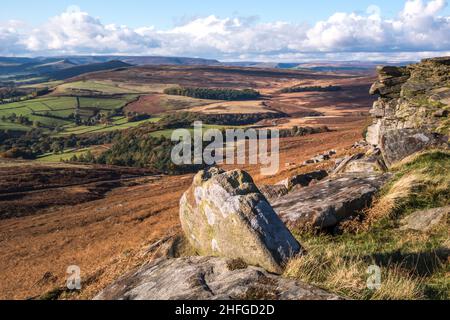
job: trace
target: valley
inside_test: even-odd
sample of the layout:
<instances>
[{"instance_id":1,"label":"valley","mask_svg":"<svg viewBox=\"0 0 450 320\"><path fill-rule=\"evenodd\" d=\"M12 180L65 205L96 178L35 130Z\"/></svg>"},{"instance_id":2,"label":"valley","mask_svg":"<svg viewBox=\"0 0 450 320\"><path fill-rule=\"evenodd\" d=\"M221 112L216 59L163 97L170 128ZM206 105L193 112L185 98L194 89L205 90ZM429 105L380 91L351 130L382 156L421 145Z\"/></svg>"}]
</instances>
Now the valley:
<instances>
[{"instance_id":1,"label":"valley","mask_svg":"<svg viewBox=\"0 0 450 320\"><path fill-rule=\"evenodd\" d=\"M273 281L300 280L343 297L354 299L444 299L448 293L445 282L448 271L448 229L444 223L425 235L407 231L397 232L400 217L413 211L444 206L448 201L448 151L432 151L388 170L378 150L363 140L374 135L374 126L378 121L390 123L390 119L379 116L373 119L373 109L381 103L394 103L382 94L379 101L369 93L371 87L397 94L396 89L382 87L383 70L324 67L282 69L230 65L198 64L193 59L192 64L136 65L84 73L65 79L50 78L9 88L0 105L0 247L0 299L92 299L104 291L104 297L123 298L110 288L121 276L159 258L174 258L175 263L182 263L184 258L203 259L187 241L180 219L181 198L193 183L193 178L204 165L176 166L170 160L172 131L180 128L193 131L193 121L203 121L205 129L280 129L279 169L276 174L262 175L260 164L219 164L220 169L251 176L258 190L254 193L279 211L294 238L311 253L290 259L282 276ZM323 212L313 206L296 212L296 198L308 203L316 202L330 201L329 212L336 215L323 230L303 229L286 219L303 215L306 220ZM385 291L370 292L364 287L367 264L380 263L388 280ZM70 291L65 288L66 270L71 264L81 267L82 290ZM421 148L421 142L408 135L402 145L382 151L393 158ZM423 201L401 188L415 179L418 175L426 182L417 189ZM393 176L392 182L367 191L367 184L358 184L378 177ZM278 289L273 292L249 292L240 297L259 299L278 297ZM447 115L436 117L428 113L424 116L432 125L444 127ZM446 90L441 88L439 99L447 102ZM401 206L396 207L397 198L388 197L400 192ZM434 113L441 105L437 102L429 105ZM318 179L308 178L308 183L301 185L309 175L320 175ZM400 69L385 67L396 76ZM137 284L132 277L127 288ZM28 96L17 96L16 92L26 92Z\"/></svg>"},{"instance_id":2,"label":"valley","mask_svg":"<svg viewBox=\"0 0 450 320\"><path fill-rule=\"evenodd\" d=\"M332 149L339 149L340 154L346 154L355 141L361 140L372 98L367 93L374 74L328 73L290 70L254 69L237 67L188 66L138 66L124 69L91 73L62 81L23 86L29 88L44 86L50 92L44 96L0 105L0 127L18 135L38 129L49 142L76 136L76 140L89 140L97 134L105 134L142 128L152 124L157 126L166 116L186 112L215 120L227 117L228 127L234 125L236 115L243 115L253 121L242 127L277 128L291 129L295 126L329 127L331 131L308 136L290 137L281 139L281 169L276 177L259 176L259 165L241 167L255 175L256 182L262 185L276 182L294 173L307 170L298 165L322 151ZM0 163L0 175L4 183L0 192L1 272L7 280L0 284L1 297L27 298L40 296L51 291L64 280L66 265L79 264L88 280L82 293L72 298L89 298L122 273L151 258L156 253L146 253L145 248L156 242L179 232L178 211L179 198L191 182L192 174L172 177L155 172L150 168L132 168L64 162L88 152L98 156L111 147L112 139L93 139L93 144L78 144L59 143L62 147L52 151L51 145L33 160L4 159ZM174 86L183 86L213 88L252 89L261 93L261 99L247 101L225 101L194 98L164 94L164 90ZM342 86L341 92L279 93L285 87L309 85L325 86L332 84ZM170 138L173 127L154 128L150 130L150 136ZM149 117L136 121L129 121L130 114L141 114ZM226 128L217 124L209 125L205 127ZM19 118L27 119L21 123L12 120ZM317 166L331 166L331 161Z\"/></svg>"}]
</instances>

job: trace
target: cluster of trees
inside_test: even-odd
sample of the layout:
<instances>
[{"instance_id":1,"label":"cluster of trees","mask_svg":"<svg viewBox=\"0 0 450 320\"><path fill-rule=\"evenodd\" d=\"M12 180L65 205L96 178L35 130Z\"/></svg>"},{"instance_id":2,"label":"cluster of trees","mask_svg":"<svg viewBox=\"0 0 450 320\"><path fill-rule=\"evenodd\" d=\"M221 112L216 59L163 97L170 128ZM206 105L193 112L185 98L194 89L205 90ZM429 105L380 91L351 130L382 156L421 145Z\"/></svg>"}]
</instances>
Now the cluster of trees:
<instances>
[{"instance_id":1,"label":"cluster of trees","mask_svg":"<svg viewBox=\"0 0 450 320\"><path fill-rule=\"evenodd\" d=\"M67 116L62 116L54 114L50 111L39 112L33 111L31 113L32 115L36 115L40 116L59 120L72 121L76 123L77 125L92 126L100 124L108 124L112 123L112 117L123 115L122 111L119 109L114 110L110 110L106 112L102 112L102 110L98 108L94 107L95 108L90 108L92 115L87 118L82 118L80 115L80 109L76 109L76 111L72 113Z\"/></svg>"},{"instance_id":2,"label":"cluster of trees","mask_svg":"<svg viewBox=\"0 0 450 320\"><path fill-rule=\"evenodd\" d=\"M313 127L303 127L295 126L291 129L282 129L278 132L280 132L280 137L284 138L285 137L292 137L301 136L319 133L325 132L329 132L330 130L327 126Z\"/></svg>"},{"instance_id":3,"label":"cluster of trees","mask_svg":"<svg viewBox=\"0 0 450 320\"><path fill-rule=\"evenodd\" d=\"M179 166L174 164L171 159L171 153L175 143L164 137L153 137L145 133L134 131L130 132L124 132L118 136L111 148L96 157L90 152L77 156L73 156L70 161L113 165L145 168L149 168L155 171L167 174L179 174L198 171L205 166L201 165L185 165Z\"/></svg>"},{"instance_id":4,"label":"cluster of trees","mask_svg":"<svg viewBox=\"0 0 450 320\"><path fill-rule=\"evenodd\" d=\"M38 88L29 89L25 89L13 87L0 87L0 103L9 103L14 102L23 101L47 94L49 92L49 88L44 88L36 89Z\"/></svg>"},{"instance_id":5,"label":"cluster of trees","mask_svg":"<svg viewBox=\"0 0 450 320\"><path fill-rule=\"evenodd\" d=\"M189 97L202 99L223 100L233 101L248 100L252 100L260 98L260 93L252 89L237 90L231 89L221 89L201 88L179 87L172 87L164 90L164 93L170 95L188 96Z\"/></svg>"},{"instance_id":6,"label":"cluster of trees","mask_svg":"<svg viewBox=\"0 0 450 320\"><path fill-rule=\"evenodd\" d=\"M194 121L199 121L211 125L225 125L229 126L250 125L266 119L274 119L288 116L283 113L271 113L235 114L207 114L188 112L179 112L164 116L161 120L156 123L146 125L146 127L151 127L155 129L154 131L159 130L190 127Z\"/></svg>"},{"instance_id":7,"label":"cluster of trees","mask_svg":"<svg viewBox=\"0 0 450 320\"><path fill-rule=\"evenodd\" d=\"M137 122L149 119L151 116L147 114L142 114L134 112L131 112L127 113L127 118L128 122Z\"/></svg>"},{"instance_id":8,"label":"cluster of trees","mask_svg":"<svg viewBox=\"0 0 450 320\"><path fill-rule=\"evenodd\" d=\"M84 148L95 145L101 145L114 142L113 141L120 133L116 131L82 136L73 135L60 137L53 137L38 129L34 129L27 132L20 132L5 130L0 132L0 139L1 143L0 148L0 156L10 158L18 158L33 159L43 154L50 153L61 153L68 149L79 148Z\"/></svg>"},{"instance_id":9,"label":"cluster of trees","mask_svg":"<svg viewBox=\"0 0 450 320\"><path fill-rule=\"evenodd\" d=\"M283 93L288 93L309 92L325 92L338 91L342 90L342 87L329 85L330 86L297 86L286 88L281 89L280 92Z\"/></svg>"},{"instance_id":10,"label":"cluster of trees","mask_svg":"<svg viewBox=\"0 0 450 320\"><path fill-rule=\"evenodd\" d=\"M34 123L26 116L20 115L18 116L14 113L11 114L6 116L6 115L1 116L0 120L3 122L8 122L20 124L25 125L31 125Z\"/></svg>"}]
</instances>

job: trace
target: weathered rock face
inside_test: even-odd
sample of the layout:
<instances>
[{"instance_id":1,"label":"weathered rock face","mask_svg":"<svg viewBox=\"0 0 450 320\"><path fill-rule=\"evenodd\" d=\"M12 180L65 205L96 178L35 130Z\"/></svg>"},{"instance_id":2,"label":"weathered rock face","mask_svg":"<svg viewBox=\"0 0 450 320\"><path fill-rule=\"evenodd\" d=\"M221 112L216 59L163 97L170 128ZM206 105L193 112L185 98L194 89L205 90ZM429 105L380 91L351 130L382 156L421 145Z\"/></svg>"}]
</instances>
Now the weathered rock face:
<instances>
[{"instance_id":1,"label":"weathered rock face","mask_svg":"<svg viewBox=\"0 0 450 320\"><path fill-rule=\"evenodd\" d=\"M441 223L445 223L445 221L448 217L450 213L450 206L445 207L437 208L426 210L418 211L411 214L406 217L402 220L402 230L414 230L419 231L426 232L432 229Z\"/></svg>"},{"instance_id":2,"label":"weathered rock face","mask_svg":"<svg viewBox=\"0 0 450 320\"><path fill-rule=\"evenodd\" d=\"M325 180L314 185L293 191L287 195L278 199L273 203L273 207L283 221L292 229L301 229L306 226L310 226L320 228L326 228L335 226L341 221L350 217L370 204L372 198L387 179L389 175L372 174L374 175L343 174L342 175Z\"/></svg>"},{"instance_id":3,"label":"weathered rock face","mask_svg":"<svg viewBox=\"0 0 450 320\"><path fill-rule=\"evenodd\" d=\"M446 138L436 133L435 133L418 129L402 129L398 130L390 130L385 132L382 137L380 143L380 147L383 151L384 159L387 164L390 165L394 164L402 160L406 157L427 148L439 148L446 145Z\"/></svg>"},{"instance_id":4,"label":"weathered rock face","mask_svg":"<svg viewBox=\"0 0 450 320\"><path fill-rule=\"evenodd\" d=\"M96 300L231 300L236 299L245 300L339 300L339 297L303 283L287 279L271 274L260 268L248 266L242 262L210 257L188 257L190 258L166 259L158 260L126 275L108 287L95 297Z\"/></svg>"},{"instance_id":5,"label":"weathered rock face","mask_svg":"<svg viewBox=\"0 0 450 320\"><path fill-rule=\"evenodd\" d=\"M368 128L367 142L380 147L387 165L390 166L396 162L422 149L439 146L447 146L450 124L448 116L450 108L450 56L445 58L425 59L421 63L403 67L382 67L378 69L379 79L372 87L370 92L380 96L373 106L371 113L374 118L374 124Z\"/></svg>"},{"instance_id":6,"label":"weathered rock face","mask_svg":"<svg viewBox=\"0 0 450 320\"><path fill-rule=\"evenodd\" d=\"M292 256L300 253L301 247L274 211L266 199L260 192L249 175L241 170L236 170L228 172L215 168L199 172L195 177L192 185L181 198L180 205L180 218L183 230L192 245L201 255L210 256L219 256L229 258L240 258L248 264L262 267L270 272L281 273L283 269L283 264Z\"/></svg>"}]
</instances>

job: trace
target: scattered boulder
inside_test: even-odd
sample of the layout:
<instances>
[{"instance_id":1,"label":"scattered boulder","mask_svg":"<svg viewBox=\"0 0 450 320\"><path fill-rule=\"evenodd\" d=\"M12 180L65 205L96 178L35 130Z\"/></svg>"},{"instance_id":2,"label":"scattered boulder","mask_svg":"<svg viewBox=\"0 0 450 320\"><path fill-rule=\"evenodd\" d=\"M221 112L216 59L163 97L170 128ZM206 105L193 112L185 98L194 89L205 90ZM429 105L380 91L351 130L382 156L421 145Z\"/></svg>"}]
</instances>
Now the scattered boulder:
<instances>
[{"instance_id":1,"label":"scattered boulder","mask_svg":"<svg viewBox=\"0 0 450 320\"><path fill-rule=\"evenodd\" d=\"M450 212L450 206L445 207L437 208L426 210L418 211L411 214L404 218L401 222L402 226L400 229L405 230L413 230L425 232L429 231L447 219Z\"/></svg>"},{"instance_id":2,"label":"scattered boulder","mask_svg":"<svg viewBox=\"0 0 450 320\"><path fill-rule=\"evenodd\" d=\"M291 190L293 187L298 186L304 187L310 185L311 182L315 180L322 180L328 176L328 175L327 171L323 170L317 170L319 171L315 171L290 177L282 181L278 184L283 186L288 189L286 190Z\"/></svg>"},{"instance_id":3,"label":"scattered boulder","mask_svg":"<svg viewBox=\"0 0 450 320\"><path fill-rule=\"evenodd\" d=\"M433 113L434 117L442 118L444 117L448 117L449 113L449 111L448 110L440 109L442 110L437 110L434 114Z\"/></svg>"},{"instance_id":4,"label":"scattered boulder","mask_svg":"<svg viewBox=\"0 0 450 320\"><path fill-rule=\"evenodd\" d=\"M369 144L365 141L357 141L359 142L355 142L352 146L352 149L356 149L369 147L368 146Z\"/></svg>"},{"instance_id":5,"label":"scattered boulder","mask_svg":"<svg viewBox=\"0 0 450 320\"><path fill-rule=\"evenodd\" d=\"M142 267L124 276L109 286L96 296L93 300L339 300L340 297L306 284L271 274L260 268L247 265L239 260L230 260L214 257L190 257L174 259L160 259Z\"/></svg>"},{"instance_id":6,"label":"scattered boulder","mask_svg":"<svg viewBox=\"0 0 450 320\"><path fill-rule=\"evenodd\" d=\"M280 185L265 185L259 188L260 192L264 195L269 202L270 203L274 200L278 198L287 194L288 193L288 189L284 185L278 184Z\"/></svg>"},{"instance_id":7,"label":"scattered boulder","mask_svg":"<svg viewBox=\"0 0 450 320\"><path fill-rule=\"evenodd\" d=\"M301 247L274 211L271 206L257 188L252 179L245 171L235 170L227 172L217 168L211 168L199 172L195 177L192 185L181 198L180 205L180 218L183 231L193 247L203 256L219 256L229 258L241 259L250 265L260 266L271 272L282 273L284 263L293 256L301 252Z\"/></svg>"},{"instance_id":8,"label":"scattered boulder","mask_svg":"<svg viewBox=\"0 0 450 320\"><path fill-rule=\"evenodd\" d=\"M355 174L344 174L319 182L314 185L293 191L273 202L273 207L285 224L292 229L302 229L309 226L317 228L327 228L335 226L340 222L354 215L361 210L369 206L374 195L386 181L390 175L384 174L365 175Z\"/></svg>"},{"instance_id":9,"label":"scattered boulder","mask_svg":"<svg viewBox=\"0 0 450 320\"><path fill-rule=\"evenodd\" d=\"M331 157L337 154L337 151L335 150L331 150L321 154L317 155L314 157L305 161L303 164L304 165L319 163L331 159Z\"/></svg>"}]
</instances>

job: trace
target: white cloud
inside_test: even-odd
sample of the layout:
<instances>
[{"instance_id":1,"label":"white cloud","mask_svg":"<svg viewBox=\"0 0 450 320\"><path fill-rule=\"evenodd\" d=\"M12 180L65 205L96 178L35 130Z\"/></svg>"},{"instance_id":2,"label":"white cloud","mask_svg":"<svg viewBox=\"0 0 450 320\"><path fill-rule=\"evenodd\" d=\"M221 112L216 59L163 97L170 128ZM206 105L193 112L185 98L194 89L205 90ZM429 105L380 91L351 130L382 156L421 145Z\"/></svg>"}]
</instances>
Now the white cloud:
<instances>
[{"instance_id":1,"label":"white cloud","mask_svg":"<svg viewBox=\"0 0 450 320\"><path fill-rule=\"evenodd\" d=\"M22 42L30 52L51 52L68 54L69 53L106 53L137 52L157 46L157 44L152 38L143 36L136 31L125 26L109 25L105 25L97 18L95 18L77 8L72 6L65 12L58 16L52 18L45 24L31 31L31 34L22 38Z\"/></svg>"},{"instance_id":2,"label":"white cloud","mask_svg":"<svg viewBox=\"0 0 450 320\"><path fill-rule=\"evenodd\" d=\"M316 57L376 57L380 56L399 57L422 56L425 52L431 54L450 51L450 17L439 15L447 5L446 0L407 0L401 12L393 19L383 18L381 8L371 5L364 14L337 12L324 21L319 21L313 25L280 21L267 23L263 23L254 18L220 18L214 15L194 19L168 30L159 30L151 25L135 29L115 24L108 25L76 7L71 7L61 14L48 20L48 22L31 30L17 21L0 24L0 55L21 54L38 55L51 54L107 54L172 55L215 57L221 59L246 59L271 60L306 59Z\"/></svg>"}]
</instances>

